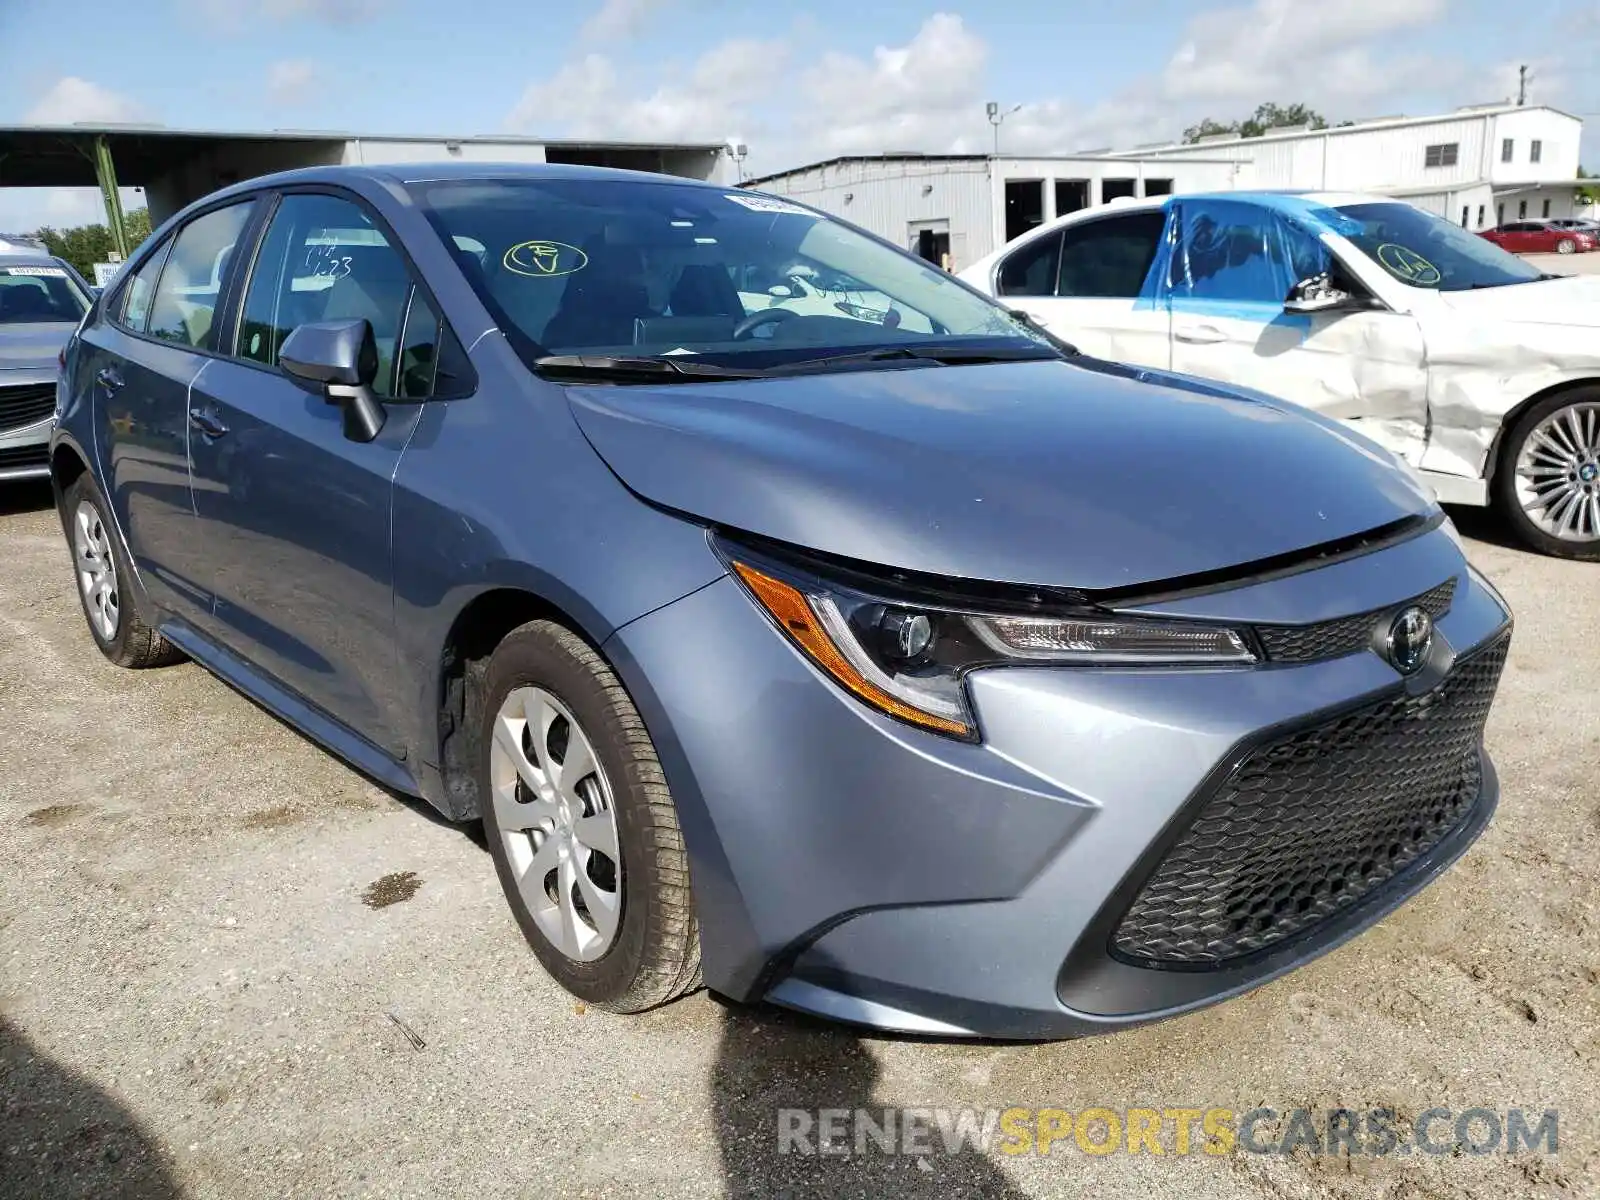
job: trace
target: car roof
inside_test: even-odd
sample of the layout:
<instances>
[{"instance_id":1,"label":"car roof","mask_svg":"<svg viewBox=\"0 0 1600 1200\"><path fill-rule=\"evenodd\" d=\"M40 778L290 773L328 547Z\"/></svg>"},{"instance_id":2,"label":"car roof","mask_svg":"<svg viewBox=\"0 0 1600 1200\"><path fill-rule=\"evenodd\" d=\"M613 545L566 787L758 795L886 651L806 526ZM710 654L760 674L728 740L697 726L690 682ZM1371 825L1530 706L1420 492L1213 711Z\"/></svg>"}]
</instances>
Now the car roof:
<instances>
[{"instance_id":1,"label":"car roof","mask_svg":"<svg viewBox=\"0 0 1600 1200\"><path fill-rule=\"evenodd\" d=\"M62 265L54 256L44 251L29 252L28 251L0 253L0 267L11 266L58 266Z\"/></svg>"}]
</instances>

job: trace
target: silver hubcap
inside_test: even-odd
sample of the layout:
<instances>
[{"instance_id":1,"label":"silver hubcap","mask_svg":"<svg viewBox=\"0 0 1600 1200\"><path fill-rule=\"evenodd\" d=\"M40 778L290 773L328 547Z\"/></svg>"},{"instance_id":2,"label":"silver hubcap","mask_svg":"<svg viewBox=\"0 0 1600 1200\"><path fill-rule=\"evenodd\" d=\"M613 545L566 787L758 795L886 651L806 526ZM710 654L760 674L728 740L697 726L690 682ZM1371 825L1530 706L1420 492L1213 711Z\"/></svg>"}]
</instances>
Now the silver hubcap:
<instances>
[{"instance_id":1,"label":"silver hubcap","mask_svg":"<svg viewBox=\"0 0 1600 1200\"><path fill-rule=\"evenodd\" d=\"M119 597L115 565L108 536L97 508L87 500L78 505L74 520L74 547L79 587L89 619L102 639L110 642L116 635L120 620Z\"/></svg>"},{"instance_id":2,"label":"silver hubcap","mask_svg":"<svg viewBox=\"0 0 1600 1200\"><path fill-rule=\"evenodd\" d=\"M1564 240L1558 243L1558 252L1562 254L1570 254L1574 252L1575 244L1570 241Z\"/></svg>"},{"instance_id":3,"label":"silver hubcap","mask_svg":"<svg viewBox=\"0 0 1600 1200\"><path fill-rule=\"evenodd\" d=\"M494 815L521 896L540 931L557 950L574 961L587 962L600 958L614 942L620 921L622 869L611 786L585 732L563 703L541 688L525 687L510 692L495 717L490 767Z\"/></svg>"},{"instance_id":4,"label":"silver hubcap","mask_svg":"<svg viewBox=\"0 0 1600 1200\"><path fill-rule=\"evenodd\" d=\"M1515 484L1518 501L1531 520L1546 533L1565 541L1584 542L1600 540L1600 403L1575 403L1555 412L1533 430L1524 443L1517 461Z\"/></svg>"}]
</instances>

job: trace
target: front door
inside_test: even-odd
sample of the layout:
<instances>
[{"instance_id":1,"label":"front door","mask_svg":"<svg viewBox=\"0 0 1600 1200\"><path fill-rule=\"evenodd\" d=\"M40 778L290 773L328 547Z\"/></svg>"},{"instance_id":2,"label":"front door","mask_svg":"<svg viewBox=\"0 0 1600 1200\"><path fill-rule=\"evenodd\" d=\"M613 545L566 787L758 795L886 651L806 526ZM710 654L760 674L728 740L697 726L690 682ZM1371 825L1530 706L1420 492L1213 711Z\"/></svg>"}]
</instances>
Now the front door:
<instances>
[{"instance_id":1,"label":"front door","mask_svg":"<svg viewBox=\"0 0 1600 1200\"><path fill-rule=\"evenodd\" d=\"M265 235L243 298L233 358L209 361L191 389L190 457L197 535L215 599L208 630L213 637L367 740L398 758L402 750L395 713L391 541L391 482L422 405L395 398L394 363L411 288L406 264L364 209L344 197L320 194L284 195ZM386 401L386 423L375 441L362 443L345 437L342 410L296 384L276 367L282 339L301 322L358 318L371 323L381 359L375 389Z\"/></svg>"},{"instance_id":2,"label":"front door","mask_svg":"<svg viewBox=\"0 0 1600 1200\"><path fill-rule=\"evenodd\" d=\"M1305 315L1285 312L1283 304L1295 282L1334 269L1334 257L1322 241L1271 208L1239 200L1185 200L1178 207L1168 289L1172 334L1172 367L1176 371L1252 388L1347 422L1414 464L1420 460L1427 436L1427 372L1421 328L1411 315L1379 310Z\"/></svg>"},{"instance_id":3,"label":"front door","mask_svg":"<svg viewBox=\"0 0 1600 1200\"><path fill-rule=\"evenodd\" d=\"M995 286L1000 300L1006 307L1026 311L1055 335L1096 357L1162 369L1170 367L1169 314L1156 284L1163 271L1166 213L1158 208L1086 220L1026 241L998 264Z\"/></svg>"}]
</instances>

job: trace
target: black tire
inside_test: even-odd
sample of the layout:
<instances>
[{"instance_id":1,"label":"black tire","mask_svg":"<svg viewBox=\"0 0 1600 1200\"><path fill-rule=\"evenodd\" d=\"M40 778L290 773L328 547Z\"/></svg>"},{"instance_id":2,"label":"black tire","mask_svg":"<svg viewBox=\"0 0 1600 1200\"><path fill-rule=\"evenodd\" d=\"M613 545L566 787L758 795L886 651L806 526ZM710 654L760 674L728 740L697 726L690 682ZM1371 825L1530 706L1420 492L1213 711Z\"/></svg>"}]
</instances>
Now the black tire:
<instances>
[{"instance_id":1,"label":"black tire","mask_svg":"<svg viewBox=\"0 0 1600 1200\"><path fill-rule=\"evenodd\" d=\"M486 674L479 723L478 791L487 840L506 898L522 931L546 970L570 993L600 1009L622 1013L640 1012L668 1002L701 986L699 933L686 853L674 806L650 737L629 696L604 659L588 643L554 621L534 621L513 630L493 652ZM586 734L612 788L621 871L621 915L614 942L600 958L584 963L569 957L544 936L519 892L495 810L490 769L494 722L509 693L523 687L540 687L566 706Z\"/></svg>"},{"instance_id":2,"label":"black tire","mask_svg":"<svg viewBox=\"0 0 1600 1200\"><path fill-rule=\"evenodd\" d=\"M1582 561L1600 561L1600 539L1583 542L1563 540L1538 527L1523 509L1516 495L1516 465L1526 442L1535 429L1555 412L1578 403L1600 403L1600 387L1586 387L1567 391L1548 397L1532 405L1520 415L1504 436L1494 482L1494 503L1518 539L1530 548L1550 556Z\"/></svg>"},{"instance_id":3,"label":"black tire","mask_svg":"<svg viewBox=\"0 0 1600 1200\"><path fill-rule=\"evenodd\" d=\"M101 652L115 665L133 670L171 665L184 660L182 652L158 633L152 624L153 616L140 592L129 558L102 494L90 475L84 473L63 492L63 515L69 552L73 560L75 588L90 632ZM74 537L74 527L79 508L86 505L92 507L100 523L115 569L118 617L114 633L109 638L103 634L91 613L89 600L79 582L78 554Z\"/></svg>"}]
</instances>

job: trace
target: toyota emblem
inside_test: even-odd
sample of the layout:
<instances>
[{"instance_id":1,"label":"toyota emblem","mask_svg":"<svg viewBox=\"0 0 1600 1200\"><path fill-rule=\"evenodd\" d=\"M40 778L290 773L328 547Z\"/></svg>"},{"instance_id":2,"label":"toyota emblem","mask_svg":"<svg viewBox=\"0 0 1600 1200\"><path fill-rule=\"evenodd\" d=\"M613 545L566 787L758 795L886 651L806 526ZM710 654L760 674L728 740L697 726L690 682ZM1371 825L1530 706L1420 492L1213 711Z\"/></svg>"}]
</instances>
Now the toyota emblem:
<instances>
[{"instance_id":1,"label":"toyota emblem","mask_svg":"<svg viewBox=\"0 0 1600 1200\"><path fill-rule=\"evenodd\" d=\"M1403 675L1413 674L1426 663L1431 647L1433 634L1433 620L1425 610L1416 606L1410 606L1398 613L1390 625L1386 643L1388 660Z\"/></svg>"}]
</instances>

